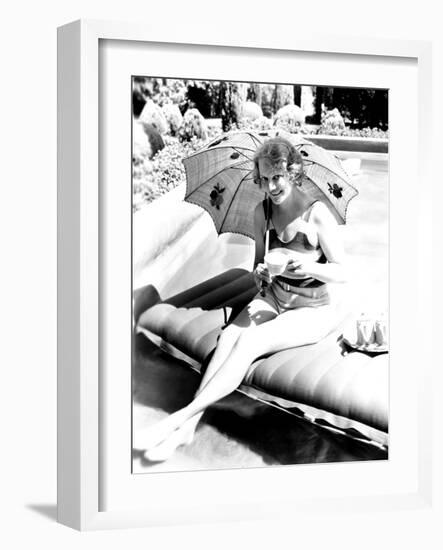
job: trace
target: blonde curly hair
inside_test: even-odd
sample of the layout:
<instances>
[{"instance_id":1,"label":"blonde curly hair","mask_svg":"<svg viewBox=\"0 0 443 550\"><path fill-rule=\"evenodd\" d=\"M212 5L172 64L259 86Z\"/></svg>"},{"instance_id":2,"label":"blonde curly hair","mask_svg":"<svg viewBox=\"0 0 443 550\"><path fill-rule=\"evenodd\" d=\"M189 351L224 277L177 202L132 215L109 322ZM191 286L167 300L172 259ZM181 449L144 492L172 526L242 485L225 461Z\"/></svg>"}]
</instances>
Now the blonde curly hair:
<instances>
[{"instance_id":1,"label":"blonde curly hair","mask_svg":"<svg viewBox=\"0 0 443 550\"><path fill-rule=\"evenodd\" d=\"M253 170L253 181L261 187L261 178L259 168L259 159L267 159L274 167L283 161L286 163L286 170L291 180L300 187L304 176L303 157L290 141L282 137L276 137L266 140L256 151L253 158L254 167Z\"/></svg>"}]
</instances>

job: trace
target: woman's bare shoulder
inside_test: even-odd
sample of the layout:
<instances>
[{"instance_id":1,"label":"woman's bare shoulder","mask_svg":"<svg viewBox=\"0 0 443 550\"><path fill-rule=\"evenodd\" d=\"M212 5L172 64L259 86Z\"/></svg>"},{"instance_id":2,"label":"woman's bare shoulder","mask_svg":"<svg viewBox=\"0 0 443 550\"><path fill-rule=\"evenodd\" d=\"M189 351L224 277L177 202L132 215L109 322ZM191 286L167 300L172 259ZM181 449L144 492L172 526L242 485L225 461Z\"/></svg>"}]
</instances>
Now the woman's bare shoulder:
<instances>
[{"instance_id":1,"label":"woman's bare shoulder","mask_svg":"<svg viewBox=\"0 0 443 550\"><path fill-rule=\"evenodd\" d=\"M331 212L324 202L318 200L313 204L310 215L310 221L318 225L330 225L331 223L336 224L336 220Z\"/></svg>"}]
</instances>

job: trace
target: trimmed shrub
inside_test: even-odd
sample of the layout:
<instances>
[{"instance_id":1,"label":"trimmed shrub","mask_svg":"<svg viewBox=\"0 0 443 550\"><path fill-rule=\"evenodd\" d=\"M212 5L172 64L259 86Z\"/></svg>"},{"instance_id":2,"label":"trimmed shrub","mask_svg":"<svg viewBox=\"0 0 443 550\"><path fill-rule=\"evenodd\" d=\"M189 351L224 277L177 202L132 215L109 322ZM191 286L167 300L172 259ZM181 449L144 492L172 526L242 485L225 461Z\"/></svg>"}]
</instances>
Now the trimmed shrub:
<instances>
[{"instance_id":1,"label":"trimmed shrub","mask_svg":"<svg viewBox=\"0 0 443 550\"><path fill-rule=\"evenodd\" d=\"M149 124L144 124L143 129L148 138L150 144L151 150L151 158L153 157L161 150L165 147L164 141L161 135L155 127Z\"/></svg>"},{"instance_id":2,"label":"trimmed shrub","mask_svg":"<svg viewBox=\"0 0 443 550\"><path fill-rule=\"evenodd\" d=\"M302 109L298 106L294 104L288 104L278 110L274 118L274 125L287 131L291 133L299 133L302 129L302 127L305 121L305 115Z\"/></svg>"},{"instance_id":3,"label":"trimmed shrub","mask_svg":"<svg viewBox=\"0 0 443 550\"><path fill-rule=\"evenodd\" d=\"M337 108L330 110L324 109L322 110L321 121L321 128L326 129L336 129L341 130L345 128L345 122L343 117Z\"/></svg>"},{"instance_id":4,"label":"trimmed shrub","mask_svg":"<svg viewBox=\"0 0 443 550\"><path fill-rule=\"evenodd\" d=\"M253 127L256 131L260 132L261 131L266 131L271 129L272 127L272 120L264 116L261 116L253 121Z\"/></svg>"},{"instance_id":5,"label":"trimmed shrub","mask_svg":"<svg viewBox=\"0 0 443 550\"><path fill-rule=\"evenodd\" d=\"M178 136L181 141L190 141L193 137L201 140L207 140L208 136L206 121L197 109L193 108L187 110L184 115L182 123L178 131Z\"/></svg>"},{"instance_id":6,"label":"trimmed shrub","mask_svg":"<svg viewBox=\"0 0 443 550\"><path fill-rule=\"evenodd\" d=\"M379 128L371 128L367 127L362 129L354 129L346 127L344 128L340 128L324 127L320 126L316 132L318 134L335 136L354 137L385 139L389 139L389 130L384 131Z\"/></svg>"},{"instance_id":7,"label":"trimmed shrub","mask_svg":"<svg viewBox=\"0 0 443 550\"><path fill-rule=\"evenodd\" d=\"M241 114L242 118L245 118L253 121L263 116L262 110L260 106L256 103L251 101L245 101L242 106Z\"/></svg>"},{"instance_id":8,"label":"trimmed shrub","mask_svg":"<svg viewBox=\"0 0 443 550\"><path fill-rule=\"evenodd\" d=\"M152 151L149 139L147 135L144 130L143 126L136 119L133 122L133 162L138 163L143 162L145 158L150 158L152 155Z\"/></svg>"},{"instance_id":9,"label":"trimmed shrub","mask_svg":"<svg viewBox=\"0 0 443 550\"><path fill-rule=\"evenodd\" d=\"M178 134L179 129L182 124L183 120L183 116L180 111L179 107L176 104L168 103L162 106L162 110L166 120L168 127L168 131L172 137Z\"/></svg>"},{"instance_id":10,"label":"trimmed shrub","mask_svg":"<svg viewBox=\"0 0 443 550\"><path fill-rule=\"evenodd\" d=\"M246 118L242 119L237 125L238 130L250 130L255 132L259 132L266 131L271 129L273 125L272 120L264 116L262 116L254 120L251 120Z\"/></svg>"},{"instance_id":11,"label":"trimmed shrub","mask_svg":"<svg viewBox=\"0 0 443 550\"><path fill-rule=\"evenodd\" d=\"M138 120L143 125L151 125L161 134L165 134L168 129L168 125L165 117L160 107L155 104L153 100L148 100L145 105L142 111Z\"/></svg>"},{"instance_id":12,"label":"trimmed shrub","mask_svg":"<svg viewBox=\"0 0 443 550\"><path fill-rule=\"evenodd\" d=\"M146 157L133 158L133 207L134 211L138 210L141 206L154 200L185 181L185 172L182 160L203 146L204 142L195 138L185 142L181 142L176 138L165 136L165 147L160 151L150 160Z\"/></svg>"}]
</instances>

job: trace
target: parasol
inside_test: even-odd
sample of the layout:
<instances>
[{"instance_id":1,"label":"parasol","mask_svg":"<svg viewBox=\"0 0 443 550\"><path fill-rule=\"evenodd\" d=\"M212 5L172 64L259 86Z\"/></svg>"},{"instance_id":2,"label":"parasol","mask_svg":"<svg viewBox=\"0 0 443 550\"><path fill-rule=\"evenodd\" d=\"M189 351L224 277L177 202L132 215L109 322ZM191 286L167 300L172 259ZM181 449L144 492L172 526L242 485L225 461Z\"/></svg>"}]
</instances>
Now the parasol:
<instances>
[{"instance_id":1,"label":"parasol","mask_svg":"<svg viewBox=\"0 0 443 550\"><path fill-rule=\"evenodd\" d=\"M210 142L201 149L183 160L187 181L185 201L195 204L205 209L211 216L218 233L239 233L254 239L253 214L256 205L266 197L264 191L253 182L253 158L256 150L267 139L278 136L288 139L302 155L304 163L303 189L315 200L321 200L327 205L339 224L345 224L348 202L357 195L358 191L351 185L350 180L339 159L333 154L297 134L292 134L279 130L263 132L241 131L228 132Z\"/></svg>"}]
</instances>

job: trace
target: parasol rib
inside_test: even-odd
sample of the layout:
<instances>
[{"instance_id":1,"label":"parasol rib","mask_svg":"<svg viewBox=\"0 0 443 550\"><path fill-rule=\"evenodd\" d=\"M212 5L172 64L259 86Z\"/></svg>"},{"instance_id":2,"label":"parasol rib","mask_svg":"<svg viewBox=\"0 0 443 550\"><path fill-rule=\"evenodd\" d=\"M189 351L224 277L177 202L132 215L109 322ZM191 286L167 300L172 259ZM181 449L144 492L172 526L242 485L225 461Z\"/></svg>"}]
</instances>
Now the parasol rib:
<instances>
[{"instance_id":1,"label":"parasol rib","mask_svg":"<svg viewBox=\"0 0 443 550\"><path fill-rule=\"evenodd\" d=\"M199 207L204 209L209 215L214 225L215 230L218 234L222 234L222 233L221 229L220 232L217 227L217 224L213 216L211 211L205 209L198 203L191 200L188 201L188 203L193 204ZM235 234L242 235L253 240L255 239L251 235L246 232L242 231L238 231L231 229L233 230L229 230L229 233L233 233Z\"/></svg>"},{"instance_id":2,"label":"parasol rib","mask_svg":"<svg viewBox=\"0 0 443 550\"><path fill-rule=\"evenodd\" d=\"M229 145L216 146L216 147L212 149L205 147L205 148L195 152L188 156L187 159L193 158L202 154L208 153L208 151L215 151L223 149L240 149L254 153L254 151L249 147L243 146L231 145L227 144ZM251 159L248 160L252 160L252 157Z\"/></svg>"},{"instance_id":3,"label":"parasol rib","mask_svg":"<svg viewBox=\"0 0 443 550\"><path fill-rule=\"evenodd\" d=\"M307 164L309 163L312 165L317 165L331 172L344 180L348 183L347 179L348 177L345 172L343 168L342 169L340 165L336 168L332 168L317 160L305 159L303 157L303 162ZM316 147L319 147L312 143L308 143L310 144L304 144L299 147L303 147L307 145L309 146ZM335 158L337 159L338 163L340 163L340 161L336 156ZM341 170L344 172L340 173L336 170Z\"/></svg>"}]
</instances>

